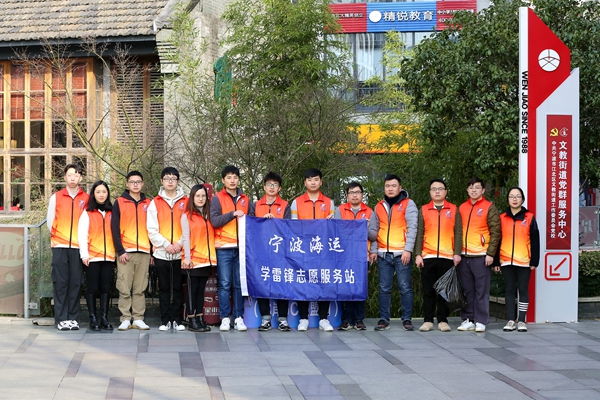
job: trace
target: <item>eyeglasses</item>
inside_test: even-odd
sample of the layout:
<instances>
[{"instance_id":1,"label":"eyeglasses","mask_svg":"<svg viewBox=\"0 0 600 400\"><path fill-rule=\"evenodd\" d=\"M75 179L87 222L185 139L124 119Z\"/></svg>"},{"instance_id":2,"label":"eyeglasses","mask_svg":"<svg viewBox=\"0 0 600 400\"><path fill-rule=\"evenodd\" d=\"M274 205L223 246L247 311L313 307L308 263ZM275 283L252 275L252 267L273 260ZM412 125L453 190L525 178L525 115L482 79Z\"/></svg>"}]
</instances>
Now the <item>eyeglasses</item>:
<instances>
[{"instance_id":1,"label":"eyeglasses","mask_svg":"<svg viewBox=\"0 0 600 400\"><path fill-rule=\"evenodd\" d=\"M445 190L447 190L443 187L434 187L429 189L431 190L429 191L434 192L441 192Z\"/></svg>"},{"instance_id":2,"label":"eyeglasses","mask_svg":"<svg viewBox=\"0 0 600 400\"><path fill-rule=\"evenodd\" d=\"M265 186L273 188L275 188L279 187L279 184L277 183L268 182L270 183L266 183Z\"/></svg>"},{"instance_id":3,"label":"eyeglasses","mask_svg":"<svg viewBox=\"0 0 600 400\"><path fill-rule=\"evenodd\" d=\"M169 183L177 182L180 179L176 178L163 178L162 180Z\"/></svg>"},{"instance_id":4,"label":"eyeglasses","mask_svg":"<svg viewBox=\"0 0 600 400\"><path fill-rule=\"evenodd\" d=\"M471 186L473 187L469 187L468 190L480 190L484 188L480 186Z\"/></svg>"},{"instance_id":5,"label":"eyeglasses","mask_svg":"<svg viewBox=\"0 0 600 400\"><path fill-rule=\"evenodd\" d=\"M520 195L509 195L508 198L511 199L518 200L522 198L522 196Z\"/></svg>"},{"instance_id":6,"label":"eyeglasses","mask_svg":"<svg viewBox=\"0 0 600 400\"><path fill-rule=\"evenodd\" d=\"M133 185L139 185L143 183L143 181L129 181L126 183Z\"/></svg>"},{"instance_id":7,"label":"eyeglasses","mask_svg":"<svg viewBox=\"0 0 600 400\"><path fill-rule=\"evenodd\" d=\"M360 195L364 192L360 191L350 191L346 193L349 195Z\"/></svg>"}]
</instances>

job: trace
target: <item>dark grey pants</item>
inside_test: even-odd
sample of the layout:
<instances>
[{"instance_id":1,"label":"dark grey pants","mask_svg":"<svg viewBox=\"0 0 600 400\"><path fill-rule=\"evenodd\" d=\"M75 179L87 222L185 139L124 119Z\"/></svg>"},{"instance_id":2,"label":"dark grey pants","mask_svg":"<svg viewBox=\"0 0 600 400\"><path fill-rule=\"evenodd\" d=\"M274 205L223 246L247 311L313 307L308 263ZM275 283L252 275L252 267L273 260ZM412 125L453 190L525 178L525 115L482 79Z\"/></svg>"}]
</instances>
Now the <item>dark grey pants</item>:
<instances>
[{"instance_id":1,"label":"dark grey pants","mask_svg":"<svg viewBox=\"0 0 600 400\"><path fill-rule=\"evenodd\" d=\"M55 324L68 320L78 320L80 309L80 290L83 279L83 265L80 260L79 249L67 248L52 248L52 278L53 284L54 306Z\"/></svg>"},{"instance_id":2,"label":"dark grey pants","mask_svg":"<svg viewBox=\"0 0 600 400\"><path fill-rule=\"evenodd\" d=\"M485 265L485 256L475 257L463 257L458 267L459 276L464 293L466 304L461 313L461 318L464 320L468 318L472 321L487 325L489 322L489 296L491 276L491 268Z\"/></svg>"}]
</instances>

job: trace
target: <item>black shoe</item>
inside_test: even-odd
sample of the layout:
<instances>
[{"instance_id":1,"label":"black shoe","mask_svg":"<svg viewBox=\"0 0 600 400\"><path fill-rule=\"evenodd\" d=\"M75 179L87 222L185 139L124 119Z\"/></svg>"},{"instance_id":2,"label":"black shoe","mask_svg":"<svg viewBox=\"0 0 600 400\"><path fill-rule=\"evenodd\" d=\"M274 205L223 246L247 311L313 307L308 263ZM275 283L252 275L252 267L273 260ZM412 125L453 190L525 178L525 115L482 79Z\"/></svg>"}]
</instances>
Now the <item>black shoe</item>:
<instances>
[{"instance_id":1,"label":"black shoe","mask_svg":"<svg viewBox=\"0 0 600 400\"><path fill-rule=\"evenodd\" d=\"M259 325L258 331L268 331L272 328L270 320L265 320L263 319L260 326Z\"/></svg>"},{"instance_id":2,"label":"black shoe","mask_svg":"<svg viewBox=\"0 0 600 400\"><path fill-rule=\"evenodd\" d=\"M90 319L89 326L90 331L100 331L100 329L96 315L96 298L95 294L88 293L86 296L86 301Z\"/></svg>"},{"instance_id":3,"label":"black shoe","mask_svg":"<svg viewBox=\"0 0 600 400\"><path fill-rule=\"evenodd\" d=\"M109 297L109 293L100 293L100 326L101 330L112 331L114 328L109 322L107 317L110 299Z\"/></svg>"},{"instance_id":4,"label":"black shoe","mask_svg":"<svg viewBox=\"0 0 600 400\"><path fill-rule=\"evenodd\" d=\"M390 329L390 326L389 321L383 320L385 319L380 319L377 324L374 328L375 331L382 331L388 329Z\"/></svg>"},{"instance_id":5,"label":"black shoe","mask_svg":"<svg viewBox=\"0 0 600 400\"><path fill-rule=\"evenodd\" d=\"M89 328L91 331L101 331L98 321L95 315L90 315L90 319Z\"/></svg>"},{"instance_id":6,"label":"black shoe","mask_svg":"<svg viewBox=\"0 0 600 400\"><path fill-rule=\"evenodd\" d=\"M200 332L200 326L197 318L195 317L197 316L193 316L188 318L188 330L194 332Z\"/></svg>"},{"instance_id":7,"label":"black shoe","mask_svg":"<svg viewBox=\"0 0 600 400\"><path fill-rule=\"evenodd\" d=\"M353 327L347 322L345 320L338 328L339 331L346 331Z\"/></svg>"},{"instance_id":8,"label":"black shoe","mask_svg":"<svg viewBox=\"0 0 600 400\"><path fill-rule=\"evenodd\" d=\"M209 332L211 331L211 327L207 325L203 317L204 316L196 316L196 320L199 327L198 332Z\"/></svg>"},{"instance_id":9,"label":"black shoe","mask_svg":"<svg viewBox=\"0 0 600 400\"><path fill-rule=\"evenodd\" d=\"M403 323L403 329L406 331L414 331L414 327L411 321L412 320L404 320Z\"/></svg>"},{"instance_id":10,"label":"black shoe","mask_svg":"<svg viewBox=\"0 0 600 400\"><path fill-rule=\"evenodd\" d=\"M355 328L357 330L362 331L367 329L365 324L364 324L362 320L356 323Z\"/></svg>"}]
</instances>

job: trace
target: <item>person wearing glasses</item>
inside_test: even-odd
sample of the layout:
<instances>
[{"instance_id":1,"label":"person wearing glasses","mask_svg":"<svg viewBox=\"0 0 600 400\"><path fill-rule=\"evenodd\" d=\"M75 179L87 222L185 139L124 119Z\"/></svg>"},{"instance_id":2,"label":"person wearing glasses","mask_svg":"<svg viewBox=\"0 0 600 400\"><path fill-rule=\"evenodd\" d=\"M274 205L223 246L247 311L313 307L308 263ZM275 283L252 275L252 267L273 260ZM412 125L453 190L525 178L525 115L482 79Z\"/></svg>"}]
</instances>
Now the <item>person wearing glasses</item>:
<instances>
[{"instance_id":1,"label":"person wearing glasses","mask_svg":"<svg viewBox=\"0 0 600 400\"><path fill-rule=\"evenodd\" d=\"M263 179L265 195L251 206L249 214L251 216L266 218L277 218L290 219L291 215L290 206L288 202L282 199L279 195L282 183L282 178L279 174L272 172L268 172ZM262 317L261 324L258 329L260 331L267 331L271 329L270 299L260 298L258 300L259 310ZM285 299L277 299L278 321L278 330L287 332L291 330L287 320L289 304L289 301Z\"/></svg>"},{"instance_id":2,"label":"person wearing glasses","mask_svg":"<svg viewBox=\"0 0 600 400\"><path fill-rule=\"evenodd\" d=\"M467 182L467 190L469 199L462 204L459 209L461 216L463 237L461 255L461 261L458 267L459 276L465 296L466 305L461 311L462 324L456 329L460 331L468 331L485 332L486 326L489 322L489 297L492 265L500 240L501 235L499 213L494 204L484 198L485 189L484 180L474 177Z\"/></svg>"},{"instance_id":3,"label":"person wearing glasses","mask_svg":"<svg viewBox=\"0 0 600 400\"><path fill-rule=\"evenodd\" d=\"M500 222L502 235L498 253L495 260L494 272L502 272L505 284L505 302L508 321L503 330L509 332L516 329L520 332L527 332L526 315L528 309L529 297L528 289L531 271L539 265L540 249L539 231L534 215L523 206L525 195L520 187L512 187L509 191L507 197L509 207L500 216ZM515 298L518 283L518 314L515 319Z\"/></svg>"},{"instance_id":4,"label":"person wearing glasses","mask_svg":"<svg viewBox=\"0 0 600 400\"><path fill-rule=\"evenodd\" d=\"M119 331L125 331L131 328L148 331L149 327L144 321L146 305L144 292L148 284L148 272L151 259L150 254L151 250L147 227L147 213L150 201L142 191L144 185L143 174L138 171L130 171L126 177L126 189L116 200L113 206L111 226L113 240L117 256L117 276L116 287L119 292L118 306L121 313Z\"/></svg>"},{"instance_id":5,"label":"person wearing glasses","mask_svg":"<svg viewBox=\"0 0 600 400\"><path fill-rule=\"evenodd\" d=\"M353 181L347 185L346 190L347 202L339 206L334 213L334 219L357 220L366 220L365 228L368 228L368 221L370 220L373 210L363 202L363 196L364 190L362 186L359 182ZM357 330L366 330L366 326L363 321L365 317L365 305L366 301L342 301L342 323L337 330L346 331L354 327ZM371 244L372 243L368 242L367 249L367 257L368 257ZM369 268L366 264L364 268Z\"/></svg>"},{"instance_id":6,"label":"person wearing glasses","mask_svg":"<svg viewBox=\"0 0 600 400\"><path fill-rule=\"evenodd\" d=\"M454 266L458 265L461 259L462 239L462 222L457 206L446 200L447 190L446 183L441 179L433 179L430 183L429 190L431 201L419 209L417 234L415 248L415 264L420 269L423 295L424 324L418 329L422 332L432 331L434 327L434 316L437 316L438 330L445 332L451 331L448 321L449 312L448 305L444 298L438 294L434 288L435 282Z\"/></svg>"},{"instance_id":7,"label":"person wearing glasses","mask_svg":"<svg viewBox=\"0 0 600 400\"><path fill-rule=\"evenodd\" d=\"M158 194L151 202L148 208L147 227L150 240L154 248L154 263L158 279L159 301L161 320L159 331L168 331L172 329L176 331L184 331L186 327L182 324L183 314L183 276L181 272L182 238L181 217L185 211L188 199L182 188L178 186L179 176L178 170L173 167L165 167L161 173L161 182L162 186Z\"/></svg>"},{"instance_id":8,"label":"person wearing glasses","mask_svg":"<svg viewBox=\"0 0 600 400\"><path fill-rule=\"evenodd\" d=\"M244 298L241 291L238 227L238 218L247 214L250 206L249 200L239 187L240 173L237 167L229 165L222 170L222 177L223 189L215 194L211 201L210 220L215 230L215 244L217 255L217 269L219 308L221 322L220 331L229 331L231 326L230 312L234 321L234 329L240 331L248 331L243 319L244 309ZM229 296L233 296L233 311L230 305Z\"/></svg>"},{"instance_id":9,"label":"person wearing glasses","mask_svg":"<svg viewBox=\"0 0 600 400\"><path fill-rule=\"evenodd\" d=\"M369 224L369 239L377 242L376 251L371 250L370 261L378 260L379 296L380 319L374 329L379 332L390 328L391 308L391 294L394 272L396 275L401 296L402 318L403 329L407 331L413 331L414 327L411 320L413 304L412 273L412 265L411 260L417 234L418 210L415 203L410 199L407 191L402 189L400 177L389 173L384 180L384 199L377 203Z\"/></svg>"}]
</instances>

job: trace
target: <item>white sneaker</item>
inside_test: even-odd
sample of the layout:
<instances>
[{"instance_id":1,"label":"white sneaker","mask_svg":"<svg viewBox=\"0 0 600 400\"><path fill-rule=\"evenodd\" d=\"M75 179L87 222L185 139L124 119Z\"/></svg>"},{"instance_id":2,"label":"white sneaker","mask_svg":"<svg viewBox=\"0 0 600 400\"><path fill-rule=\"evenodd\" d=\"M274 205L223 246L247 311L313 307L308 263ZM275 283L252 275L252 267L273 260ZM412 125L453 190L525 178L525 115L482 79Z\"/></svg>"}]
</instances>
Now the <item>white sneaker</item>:
<instances>
[{"instance_id":1,"label":"white sneaker","mask_svg":"<svg viewBox=\"0 0 600 400\"><path fill-rule=\"evenodd\" d=\"M178 322L173 321L172 326L175 331L185 331L186 329L184 325L180 324L176 323Z\"/></svg>"},{"instance_id":2,"label":"white sneaker","mask_svg":"<svg viewBox=\"0 0 600 400\"><path fill-rule=\"evenodd\" d=\"M477 332L485 332L486 328L487 327L483 324L477 322L475 325L476 325L475 330Z\"/></svg>"},{"instance_id":3,"label":"white sneaker","mask_svg":"<svg viewBox=\"0 0 600 400\"><path fill-rule=\"evenodd\" d=\"M229 331L231 326L230 325L230 318L227 317L222 319L220 327L220 331Z\"/></svg>"},{"instance_id":4,"label":"white sneaker","mask_svg":"<svg viewBox=\"0 0 600 400\"><path fill-rule=\"evenodd\" d=\"M136 329L144 330L148 330L151 328L142 320L134 320L132 326L131 324L131 328Z\"/></svg>"},{"instance_id":5,"label":"white sneaker","mask_svg":"<svg viewBox=\"0 0 600 400\"><path fill-rule=\"evenodd\" d=\"M239 331L247 331L247 329L246 325L245 325L242 317L239 317L234 320L234 328Z\"/></svg>"},{"instance_id":6,"label":"white sneaker","mask_svg":"<svg viewBox=\"0 0 600 400\"><path fill-rule=\"evenodd\" d=\"M324 331L327 332L331 332L334 330L328 319L321 319L319 322L319 329Z\"/></svg>"},{"instance_id":7,"label":"white sneaker","mask_svg":"<svg viewBox=\"0 0 600 400\"><path fill-rule=\"evenodd\" d=\"M508 331L513 331L516 329L516 325L514 321L513 320L509 320L505 326L504 325L503 331L510 332Z\"/></svg>"},{"instance_id":8,"label":"white sneaker","mask_svg":"<svg viewBox=\"0 0 600 400\"><path fill-rule=\"evenodd\" d=\"M171 324L170 322L166 322L168 323L162 325L159 327L159 331L167 331L171 329Z\"/></svg>"},{"instance_id":9,"label":"white sneaker","mask_svg":"<svg viewBox=\"0 0 600 400\"><path fill-rule=\"evenodd\" d=\"M69 321L62 321L57 324L57 329L61 331L67 331L71 329Z\"/></svg>"},{"instance_id":10,"label":"white sneaker","mask_svg":"<svg viewBox=\"0 0 600 400\"><path fill-rule=\"evenodd\" d=\"M517 327L518 332L527 332L527 326L525 322L520 321L517 323L518 329Z\"/></svg>"},{"instance_id":11,"label":"white sneaker","mask_svg":"<svg viewBox=\"0 0 600 400\"><path fill-rule=\"evenodd\" d=\"M308 319L300 319L297 329L299 331L307 331L308 329L309 323Z\"/></svg>"},{"instance_id":12,"label":"white sneaker","mask_svg":"<svg viewBox=\"0 0 600 400\"><path fill-rule=\"evenodd\" d=\"M71 320L67 322L70 324L70 330L79 330L80 328L78 322L75 320Z\"/></svg>"},{"instance_id":13,"label":"white sneaker","mask_svg":"<svg viewBox=\"0 0 600 400\"><path fill-rule=\"evenodd\" d=\"M475 330L475 324L471 321L469 319L465 319L457 329L459 331L471 331Z\"/></svg>"},{"instance_id":14,"label":"white sneaker","mask_svg":"<svg viewBox=\"0 0 600 400\"><path fill-rule=\"evenodd\" d=\"M122 321L118 328L119 331L125 331L131 328L131 324L129 320L124 320L126 321Z\"/></svg>"}]
</instances>

